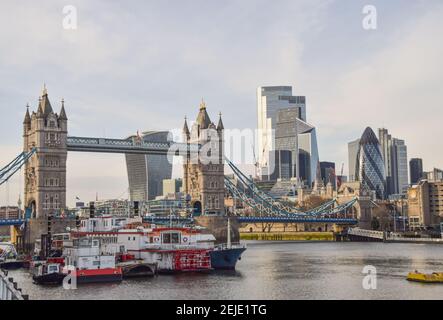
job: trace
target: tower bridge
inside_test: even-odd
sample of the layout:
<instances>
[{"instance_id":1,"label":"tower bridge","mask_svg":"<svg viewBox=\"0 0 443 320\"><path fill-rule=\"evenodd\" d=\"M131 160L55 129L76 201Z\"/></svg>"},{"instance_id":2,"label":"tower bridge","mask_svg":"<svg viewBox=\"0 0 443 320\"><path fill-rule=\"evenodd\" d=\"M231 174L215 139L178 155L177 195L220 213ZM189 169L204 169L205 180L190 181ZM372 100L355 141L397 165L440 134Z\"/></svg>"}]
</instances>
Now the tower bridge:
<instances>
[{"instance_id":1,"label":"tower bridge","mask_svg":"<svg viewBox=\"0 0 443 320\"><path fill-rule=\"evenodd\" d=\"M66 208L66 163L68 152L95 152L106 153L178 155L184 157L184 191L195 213L206 213L219 216L224 214L224 199L226 190L245 204L260 212L260 217L240 217L239 221L246 223L253 222L319 222L343 224L357 224L357 219L339 217L338 214L357 204L357 199L353 199L347 203L338 205L333 200L309 212L301 212L297 209L282 206L279 202L257 188L253 182L228 160L223 157L224 152L223 125L221 114L217 125L211 122L204 102L201 103L196 121L190 129L185 118L183 130L184 143L168 142L146 142L137 136L124 139L68 136L68 119L62 99L59 113L54 112L46 88L44 88L36 111L30 112L28 105L23 123L23 132L24 152L0 171L0 185L4 183L23 166L24 168L24 203L27 219L43 220ZM224 177L224 169L225 161L244 186L239 189ZM46 233L47 225L39 223L31 238L38 238L40 234ZM202 148L209 144L212 148L205 152L211 154L209 162L202 160ZM25 220L18 219L9 222L9 225L18 225ZM4 219L0 224L8 224Z\"/></svg>"},{"instance_id":2,"label":"tower bridge","mask_svg":"<svg viewBox=\"0 0 443 320\"><path fill-rule=\"evenodd\" d=\"M124 139L97 138L93 137L77 137L67 136L67 151L88 152L111 153L136 154L149 154L172 155L181 155L187 153L185 152L197 153L199 149L199 146L195 144L180 143L174 142L147 142L135 137Z\"/></svg>"}]
</instances>

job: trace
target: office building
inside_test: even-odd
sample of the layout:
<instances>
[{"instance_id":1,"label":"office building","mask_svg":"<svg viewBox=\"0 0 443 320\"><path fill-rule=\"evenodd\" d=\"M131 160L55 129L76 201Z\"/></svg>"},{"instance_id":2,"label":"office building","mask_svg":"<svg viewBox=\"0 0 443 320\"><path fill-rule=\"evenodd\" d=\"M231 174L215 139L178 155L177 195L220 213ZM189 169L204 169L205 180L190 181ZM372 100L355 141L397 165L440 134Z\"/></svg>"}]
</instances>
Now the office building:
<instances>
[{"instance_id":1,"label":"office building","mask_svg":"<svg viewBox=\"0 0 443 320\"><path fill-rule=\"evenodd\" d=\"M360 146L360 139L357 139L353 141L348 143L348 167L349 171L348 176L348 180L349 182L353 182L357 180L356 166L357 156Z\"/></svg>"},{"instance_id":2,"label":"office building","mask_svg":"<svg viewBox=\"0 0 443 320\"><path fill-rule=\"evenodd\" d=\"M394 138L393 141L391 156L392 158L392 173L393 178L392 178L394 189L392 194L406 194L408 189L409 184L408 179L408 172L407 149L404 140Z\"/></svg>"},{"instance_id":3,"label":"office building","mask_svg":"<svg viewBox=\"0 0 443 320\"><path fill-rule=\"evenodd\" d=\"M274 150L269 152L269 167L268 165L269 170L266 170L266 174L261 177L262 180L267 181L274 181L278 179L290 179L293 175L292 156L292 152L289 150Z\"/></svg>"},{"instance_id":4,"label":"office building","mask_svg":"<svg viewBox=\"0 0 443 320\"><path fill-rule=\"evenodd\" d=\"M167 155L156 155L152 154L148 155L140 154L125 154L129 185L130 201L143 201L152 200L163 194L163 188L162 186L163 180L171 178L172 170L172 164L168 159ZM137 139L146 142L168 142L170 133L167 131L151 131L149 132L145 132L140 136L132 136L127 139Z\"/></svg>"},{"instance_id":5,"label":"office building","mask_svg":"<svg viewBox=\"0 0 443 320\"><path fill-rule=\"evenodd\" d=\"M375 134L371 128L367 126L360 140L359 150L357 156L356 168L357 180L366 188L374 192L378 199L385 199L386 197L385 189L386 179L384 162L380 144Z\"/></svg>"},{"instance_id":6,"label":"office building","mask_svg":"<svg viewBox=\"0 0 443 320\"><path fill-rule=\"evenodd\" d=\"M408 179L407 145L406 147L404 140L394 138L384 127L379 130L379 140L381 147L385 169L386 179L386 193L388 196L392 194L406 194L409 184Z\"/></svg>"},{"instance_id":7,"label":"office building","mask_svg":"<svg viewBox=\"0 0 443 320\"><path fill-rule=\"evenodd\" d=\"M424 174L424 178L430 181L442 181L443 179L443 170L436 168L435 167L432 171L426 172Z\"/></svg>"},{"instance_id":8,"label":"office building","mask_svg":"<svg viewBox=\"0 0 443 320\"><path fill-rule=\"evenodd\" d=\"M258 164L261 172L261 176L270 176L273 165L269 163L269 157L274 154L269 151L278 150L287 150L292 152L292 175L297 177L297 163L301 160L299 167L306 166L299 174L301 179L305 179L307 183L311 183L315 178L315 164L312 168L312 163L318 160L318 153L315 128L306 123L306 98L303 96L293 96L292 86L271 86L269 87L258 87L257 94L258 128L259 132L258 137ZM278 115L281 110L285 110L286 115L280 116L281 120L287 116L292 118L284 124L281 122L281 127L287 127L282 130L293 131L287 136L279 136L279 145L277 146L277 138L276 134L278 118ZM301 122L299 129L295 129L299 123L294 120L298 118ZM297 141L299 143L300 153L297 149ZM297 158L296 153L303 154ZM296 139L297 132L300 136ZM306 172L305 177L303 177L303 172Z\"/></svg>"},{"instance_id":9,"label":"office building","mask_svg":"<svg viewBox=\"0 0 443 320\"><path fill-rule=\"evenodd\" d=\"M413 158L409 161L410 177L410 181L411 185L418 183L424 176L423 167L423 162L421 158Z\"/></svg>"},{"instance_id":10,"label":"office building","mask_svg":"<svg viewBox=\"0 0 443 320\"><path fill-rule=\"evenodd\" d=\"M331 183L334 189L336 188L336 178L335 167L335 163L331 162L320 162L320 166L321 178L323 182L324 185L328 185L326 184Z\"/></svg>"},{"instance_id":11,"label":"office building","mask_svg":"<svg viewBox=\"0 0 443 320\"><path fill-rule=\"evenodd\" d=\"M411 227L433 227L437 228L439 225L443 216L443 181L435 181L421 180L415 185L411 186L408 190L408 214Z\"/></svg>"},{"instance_id":12,"label":"office building","mask_svg":"<svg viewBox=\"0 0 443 320\"><path fill-rule=\"evenodd\" d=\"M299 109L295 108L286 108L278 111L277 114L275 130L275 149L280 150L289 151L291 155L291 177L279 176L278 178L286 179L285 178L297 177L307 185L310 186L314 183L316 175L317 165L319 161L318 148L315 127L298 118L299 114ZM268 168L273 168L272 161L269 162Z\"/></svg>"}]
</instances>

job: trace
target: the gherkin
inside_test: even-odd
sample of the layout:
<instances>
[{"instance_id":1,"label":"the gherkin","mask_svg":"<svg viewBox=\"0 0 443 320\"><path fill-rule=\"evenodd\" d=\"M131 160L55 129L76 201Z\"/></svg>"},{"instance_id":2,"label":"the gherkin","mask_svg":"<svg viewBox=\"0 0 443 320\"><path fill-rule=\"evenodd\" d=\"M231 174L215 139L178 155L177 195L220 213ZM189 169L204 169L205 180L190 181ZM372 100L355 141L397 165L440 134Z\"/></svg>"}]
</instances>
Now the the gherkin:
<instances>
[{"instance_id":1,"label":"the gherkin","mask_svg":"<svg viewBox=\"0 0 443 320\"><path fill-rule=\"evenodd\" d=\"M362 185L376 193L376 197L380 199L385 199L385 194L386 176L385 174L383 157L380 144L378 139L373 131L370 127L367 127L364 132L360 140L359 150L357 155L356 170L357 179L362 183Z\"/></svg>"}]
</instances>

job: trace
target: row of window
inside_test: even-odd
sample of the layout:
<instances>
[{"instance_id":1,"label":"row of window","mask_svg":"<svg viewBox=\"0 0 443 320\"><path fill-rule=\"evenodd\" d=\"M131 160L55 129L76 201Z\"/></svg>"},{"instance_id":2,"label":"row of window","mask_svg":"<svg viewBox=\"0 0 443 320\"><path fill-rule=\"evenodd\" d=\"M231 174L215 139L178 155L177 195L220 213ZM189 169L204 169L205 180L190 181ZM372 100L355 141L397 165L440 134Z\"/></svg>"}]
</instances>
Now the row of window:
<instances>
[{"instance_id":1,"label":"row of window","mask_svg":"<svg viewBox=\"0 0 443 320\"><path fill-rule=\"evenodd\" d=\"M48 187L49 185L49 187L56 186L56 187L60 185L59 180L58 178L48 178L50 179L45 179L45 181L44 186Z\"/></svg>"},{"instance_id":2,"label":"row of window","mask_svg":"<svg viewBox=\"0 0 443 320\"><path fill-rule=\"evenodd\" d=\"M47 132L45 138L46 136L46 141L55 141L60 140L60 134L56 132Z\"/></svg>"},{"instance_id":3,"label":"row of window","mask_svg":"<svg viewBox=\"0 0 443 320\"><path fill-rule=\"evenodd\" d=\"M218 209L219 207L219 200L218 196L208 196L207 208L210 209Z\"/></svg>"},{"instance_id":4,"label":"row of window","mask_svg":"<svg viewBox=\"0 0 443 320\"><path fill-rule=\"evenodd\" d=\"M59 160L54 158L55 159L47 158L45 160L45 166L48 167L59 167Z\"/></svg>"},{"instance_id":5,"label":"row of window","mask_svg":"<svg viewBox=\"0 0 443 320\"><path fill-rule=\"evenodd\" d=\"M217 181L210 181L209 184L209 188L214 189L214 188L218 188L219 185Z\"/></svg>"},{"instance_id":6,"label":"row of window","mask_svg":"<svg viewBox=\"0 0 443 320\"><path fill-rule=\"evenodd\" d=\"M47 201L49 200L45 200L43 204L43 209L60 209L60 205L58 201L59 200L54 200L53 202Z\"/></svg>"}]
</instances>

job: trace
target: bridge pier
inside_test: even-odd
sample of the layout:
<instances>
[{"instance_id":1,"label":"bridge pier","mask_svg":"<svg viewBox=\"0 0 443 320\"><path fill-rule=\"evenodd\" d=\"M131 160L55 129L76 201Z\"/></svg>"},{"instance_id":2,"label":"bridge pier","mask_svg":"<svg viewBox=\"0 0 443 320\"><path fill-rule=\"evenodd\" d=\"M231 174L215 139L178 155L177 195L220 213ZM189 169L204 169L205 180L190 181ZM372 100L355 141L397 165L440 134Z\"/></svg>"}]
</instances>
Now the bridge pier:
<instances>
[{"instance_id":1,"label":"bridge pier","mask_svg":"<svg viewBox=\"0 0 443 320\"><path fill-rule=\"evenodd\" d=\"M207 228L209 232L213 234L216 239L216 243L227 243L227 216L199 216L194 218L194 222L198 225ZM235 243L240 241L239 226L238 221L236 217L229 217L230 221L231 231L231 242Z\"/></svg>"},{"instance_id":2,"label":"bridge pier","mask_svg":"<svg viewBox=\"0 0 443 320\"><path fill-rule=\"evenodd\" d=\"M35 244L36 240L40 240L41 236L48 233L48 217L44 218L40 218L30 219L27 223L25 231L23 234L23 248L24 252L31 253L34 249ZM76 224L76 220L71 218L54 218L51 222L51 230L52 234L59 233L67 233L67 227L71 228L75 228Z\"/></svg>"}]
</instances>

